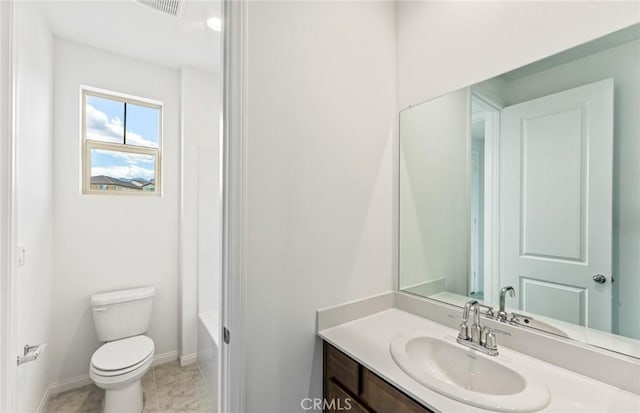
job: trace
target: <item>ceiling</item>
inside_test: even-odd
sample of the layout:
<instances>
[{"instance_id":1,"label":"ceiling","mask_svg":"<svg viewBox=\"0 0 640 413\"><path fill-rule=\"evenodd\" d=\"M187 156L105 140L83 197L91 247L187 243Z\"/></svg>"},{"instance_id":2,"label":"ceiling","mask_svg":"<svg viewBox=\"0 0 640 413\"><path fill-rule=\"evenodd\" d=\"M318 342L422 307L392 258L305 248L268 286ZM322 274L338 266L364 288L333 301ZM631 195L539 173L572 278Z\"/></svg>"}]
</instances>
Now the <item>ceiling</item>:
<instances>
[{"instance_id":1,"label":"ceiling","mask_svg":"<svg viewBox=\"0 0 640 413\"><path fill-rule=\"evenodd\" d=\"M178 17L167 15L140 4L134 0L106 1L64 1L47 0L38 2L55 36L147 62L177 69L183 66L188 66L211 72L219 72L220 64L220 33L208 29L205 23L206 19L213 16L220 16L220 0L183 0L182 11Z\"/></svg>"}]
</instances>

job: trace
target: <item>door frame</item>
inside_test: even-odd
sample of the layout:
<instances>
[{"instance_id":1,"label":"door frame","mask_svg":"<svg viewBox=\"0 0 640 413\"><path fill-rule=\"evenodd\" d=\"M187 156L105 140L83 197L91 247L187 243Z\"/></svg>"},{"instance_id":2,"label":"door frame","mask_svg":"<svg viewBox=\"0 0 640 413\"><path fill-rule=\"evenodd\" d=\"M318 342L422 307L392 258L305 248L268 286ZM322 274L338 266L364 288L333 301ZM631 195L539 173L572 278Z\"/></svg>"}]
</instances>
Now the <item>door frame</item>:
<instances>
[{"instance_id":1,"label":"door frame","mask_svg":"<svg viewBox=\"0 0 640 413\"><path fill-rule=\"evenodd\" d=\"M479 224L478 222L480 218L478 213L479 209L479 193L478 189L479 173L479 153L473 149L473 143L470 155L471 169L471 179L470 183L471 195L470 193L471 206L470 210L471 214L470 235L471 244L470 249L469 293L477 293L480 286L478 281L479 251L478 244L475 242L479 235Z\"/></svg>"},{"instance_id":2,"label":"door frame","mask_svg":"<svg viewBox=\"0 0 640 413\"><path fill-rule=\"evenodd\" d=\"M502 103L477 90L472 90L471 95L472 100L476 100L484 110L471 120L481 119L485 121L484 181L484 201L485 205L484 224L484 302L490 305L497 303L499 282L500 247L500 224L499 220L500 214L499 208L500 202L500 184L499 180L500 174L500 118L503 107Z\"/></svg>"},{"instance_id":3,"label":"door frame","mask_svg":"<svg viewBox=\"0 0 640 413\"><path fill-rule=\"evenodd\" d=\"M222 70L223 77L222 140L222 223L221 330L221 340L219 348L219 408L221 413L245 412L245 368L246 352L244 342L246 337L245 330L246 266L247 237L246 180L246 135L247 125L246 97L248 80L247 75L247 33L248 5L246 0L223 0L223 28L222 32L223 54ZM225 329L229 331L230 337L228 344L224 337Z\"/></svg>"},{"instance_id":4,"label":"door frame","mask_svg":"<svg viewBox=\"0 0 640 413\"><path fill-rule=\"evenodd\" d=\"M0 341L0 411L15 411L17 366L16 361L16 330L17 326L16 313L16 253L17 249L16 206L16 163L15 114L16 84L14 15L14 2L10 1L0 2L0 278Z\"/></svg>"}]
</instances>

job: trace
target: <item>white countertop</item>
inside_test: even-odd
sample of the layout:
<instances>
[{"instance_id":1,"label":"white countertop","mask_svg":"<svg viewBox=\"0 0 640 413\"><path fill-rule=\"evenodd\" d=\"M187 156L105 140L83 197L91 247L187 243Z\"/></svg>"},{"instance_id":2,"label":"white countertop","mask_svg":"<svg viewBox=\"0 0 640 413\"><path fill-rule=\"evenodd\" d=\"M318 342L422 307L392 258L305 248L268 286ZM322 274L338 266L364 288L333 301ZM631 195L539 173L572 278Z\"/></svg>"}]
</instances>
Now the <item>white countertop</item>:
<instances>
[{"instance_id":1,"label":"white countertop","mask_svg":"<svg viewBox=\"0 0 640 413\"><path fill-rule=\"evenodd\" d=\"M400 334L426 330L429 334L455 343L457 332L453 329L396 308L392 308L352 321L319 331L318 335L322 338L415 399L433 410L444 412L476 412L484 410L461 403L433 391L415 381L400 369L390 355L390 342ZM640 396L517 352L498 344L500 351L499 359L508 363L515 369L522 368L538 376L546 383L551 395L551 403L541 412L640 412Z\"/></svg>"}]
</instances>

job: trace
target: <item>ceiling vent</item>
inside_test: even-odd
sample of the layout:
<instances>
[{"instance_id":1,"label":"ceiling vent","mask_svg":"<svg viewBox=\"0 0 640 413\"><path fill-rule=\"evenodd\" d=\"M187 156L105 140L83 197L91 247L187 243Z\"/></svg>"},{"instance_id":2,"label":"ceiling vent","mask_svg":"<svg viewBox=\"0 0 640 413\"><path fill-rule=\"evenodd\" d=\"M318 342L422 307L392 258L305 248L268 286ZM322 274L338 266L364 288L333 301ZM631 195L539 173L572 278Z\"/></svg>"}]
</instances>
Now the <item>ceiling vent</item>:
<instances>
[{"instance_id":1,"label":"ceiling vent","mask_svg":"<svg viewBox=\"0 0 640 413\"><path fill-rule=\"evenodd\" d=\"M148 7L162 13L175 17L179 17L183 7L184 0L136 0L136 2L140 4Z\"/></svg>"}]
</instances>

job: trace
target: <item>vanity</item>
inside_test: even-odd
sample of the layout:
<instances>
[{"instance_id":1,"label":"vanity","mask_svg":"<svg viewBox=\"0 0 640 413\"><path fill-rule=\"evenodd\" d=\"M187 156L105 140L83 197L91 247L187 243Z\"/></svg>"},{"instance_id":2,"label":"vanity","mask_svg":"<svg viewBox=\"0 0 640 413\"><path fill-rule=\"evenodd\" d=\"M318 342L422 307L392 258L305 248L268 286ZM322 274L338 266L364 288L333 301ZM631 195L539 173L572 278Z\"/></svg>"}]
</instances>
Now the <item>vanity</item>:
<instances>
[{"instance_id":1,"label":"vanity","mask_svg":"<svg viewBox=\"0 0 640 413\"><path fill-rule=\"evenodd\" d=\"M349 410L358 413L372 412L423 413L429 413L434 412L413 399L358 362L341 351L325 340L323 346L323 376L324 399L333 403L326 411L333 413L343 410Z\"/></svg>"},{"instance_id":2,"label":"vanity","mask_svg":"<svg viewBox=\"0 0 640 413\"><path fill-rule=\"evenodd\" d=\"M390 293L318 312L318 334L323 344L324 397L327 403L325 412L338 412L342 411L395 413L410 412L472 412L495 411L530 412L640 412L640 395L515 350L498 342L499 354L495 356L486 355L457 343L458 330L454 327L459 321L454 310L446 307L437 308L423 299L396 292ZM430 357L444 364L422 370L435 376L434 380L441 383L449 381L449 387L429 387L417 376L421 373L403 369L401 360L394 356L394 344L404 345L413 339L419 355L407 356L414 366L428 365ZM562 357L572 359L571 353L581 352L570 345L563 348L554 337L524 332L530 343L560 352L568 352ZM626 371L610 372L611 375L640 375L640 365L631 363ZM505 326L513 339L522 340L519 327ZM420 339L437 343L442 346L430 352L428 344L420 343ZM459 373L468 368L475 372L479 377ZM421 310L448 325L418 314ZM602 363L595 354L591 359L596 364ZM444 371L449 376L442 381ZM491 364L482 367L484 361ZM498 368L491 368L494 362Z\"/></svg>"}]
</instances>

